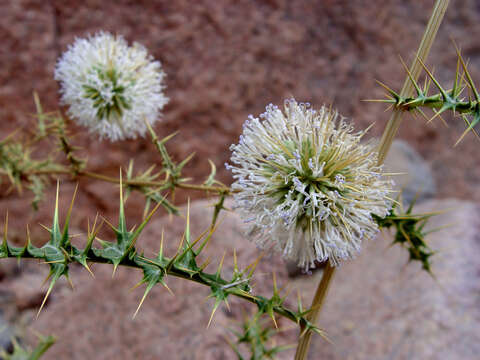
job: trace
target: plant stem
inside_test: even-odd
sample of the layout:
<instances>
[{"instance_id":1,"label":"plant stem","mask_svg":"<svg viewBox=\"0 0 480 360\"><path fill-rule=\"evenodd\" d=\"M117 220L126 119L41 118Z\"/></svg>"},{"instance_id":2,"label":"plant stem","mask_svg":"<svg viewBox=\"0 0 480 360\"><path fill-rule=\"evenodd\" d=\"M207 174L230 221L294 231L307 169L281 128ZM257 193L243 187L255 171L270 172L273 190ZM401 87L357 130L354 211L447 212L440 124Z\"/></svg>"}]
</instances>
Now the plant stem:
<instances>
[{"instance_id":1,"label":"plant stem","mask_svg":"<svg viewBox=\"0 0 480 360\"><path fill-rule=\"evenodd\" d=\"M335 267L331 266L329 262L327 262L322 278L317 288L311 307L311 311L308 316L308 320L313 324L315 324L318 316L325 300L328 289L336 269ZM306 359L311 341L312 333L311 331L308 331L301 336L296 352L295 360L301 360Z\"/></svg>"},{"instance_id":2,"label":"plant stem","mask_svg":"<svg viewBox=\"0 0 480 360\"><path fill-rule=\"evenodd\" d=\"M224 186L214 186L179 183L173 185L178 188L188 189L192 190L209 191L228 195L234 191ZM79 170L75 175L77 177L87 177L115 184L119 184L119 178L104 175L88 171ZM29 171L21 174L25 176L32 175L73 175L71 170L66 168L64 169L54 168L56 169L48 169ZM169 184L164 181L143 181L123 179L122 181L122 185L155 187L164 187ZM0 175L7 175L6 171L0 169Z\"/></svg>"},{"instance_id":3,"label":"plant stem","mask_svg":"<svg viewBox=\"0 0 480 360\"><path fill-rule=\"evenodd\" d=\"M411 76L416 82L422 69L421 63L419 59L423 62L425 62L445 13L448 6L449 0L437 0L417 52L410 69ZM402 118L402 109L394 107L394 111L383 133L379 147L378 164L382 165L400 126ZM309 320L314 325L324 303L328 288L333 276L335 270L328 262L312 303ZM295 360L304 360L308 357L308 352L311 340L311 332L307 331L302 338L301 335L298 345ZM400 95L405 97L413 95L414 87L408 75L402 89Z\"/></svg>"},{"instance_id":4,"label":"plant stem","mask_svg":"<svg viewBox=\"0 0 480 360\"><path fill-rule=\"evenodd\" d=\"M412 64L410 68L410 72L413 79L417 81L422 69L421 62L425 63L436 35L449 3L449 0L437 0L423 37ZM392 115L387 125L380 142L379 149L378 164L384 164L383 163L400 126L402 119L403 109L395 107ZM409 77L407 76L399 96L405 97L412 96L415 89L413 83Z\"/></svg>"},{"instance_id":5,"label":"plant stem","mask_svg":"<svg viewBox=\"0 0 480 360\"><path fill-rule=\"evenodd\" d=\"M29 357L28 359L31 360L37 360L41 358L44 354L55 342L55 338L52 336L47 336L49 337L42 338L40 342Z\"/></svg>"},{"instance_id":6,"label":"plant stem","mask_svg":"<svg viewBox=\"0 0 480 360\"><path fill-rule=\"evenodd\" d=\"M171 276L194 282L211 288L213 286L218 288L229 284L229 282L217 274L208 273L201 270L190 271L184 267L170 266L165 266L164 263L169 263L173 259L165 257L162 262L156 258L148 258L142 255L134 254L135 255L126 257L117 265L126 267L133 268L143 271L145 265L154 267L161 271L165 276ZM36 248L31 245L27 245L24 247L14 247L7 244L5 239L2 245L0 242L0 258L33 259L40 260L47 265L48 262L44 255L45 251L39 253L40 248ZM236 296L256 305L260 308L264 308L268 302L268 298L258 295L250 294L242 290L240 286L233 286L225 290L230 295ZM293 322L298 323L304 327L310 323L306 317L281 304L273 304L272 309L275 313ZM100 249L94 248L88 250L88 263L107 264L112 264L111 259L104 256ZM64 251L69 254L80 254L85 251L70 244ZM74 263L80 264L76 258L73 256L67 258L65 264Z\"/></svg>"}]
</instances>

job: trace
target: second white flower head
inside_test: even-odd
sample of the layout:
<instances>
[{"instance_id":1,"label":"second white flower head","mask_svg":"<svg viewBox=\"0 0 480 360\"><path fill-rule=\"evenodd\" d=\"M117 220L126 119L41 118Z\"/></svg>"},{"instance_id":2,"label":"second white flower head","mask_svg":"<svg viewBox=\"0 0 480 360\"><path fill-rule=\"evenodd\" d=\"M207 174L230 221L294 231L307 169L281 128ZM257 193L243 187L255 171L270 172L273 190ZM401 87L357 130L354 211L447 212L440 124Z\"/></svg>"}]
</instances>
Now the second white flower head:
<instances>
[{"instance_id":1,"label":"second white flower head","mask_svg":"<svg viewBox=\"0 0 480 360\"><path fill-rule=\"evenodd\" d=\"M77 39L60 58L55 69L55 77L61 84L62 101L69 106L68 114L81 125L86 126L92 131L113 141L128 138L135 138L139 135L144 135L146 131L145 121L151 124L158 120L159 112L168 101L163 92L163 79L165 75L161 68L161 64L150 56L142 45L135 43L130 47L123 37L101 32L86 39Z\"/></svg>"},{"instance_id":2,"label":"second white flower head","mask_svg":"<svg viewBox=\"0 0 480 360\"><path fill-rule=\"evenodd\" d=\"M239 143L230 147L233 152L231 160L234 165L225 165L233 172L236 207L240 209L245 222L249 224L249 235L253 236L260 247L274 246L282 251L284 256L296 261L303 268L313 267L315 261L329 260L335 266L342 260L352 258L360 249L362 241L372 237L379 229L371 214L385 217L391 207L388 195L391 191L391 180L382 177L381 168L377 166L377 155L372 144L361 144L360 140L364 132L353 133L353 128L330 109L323 107L318 111L311 109L308 104L299 104L294 100L286 100L283 113L277 106L270 104L260 116L263 120L250 116L245 125Z\"/></svg>"}]
</instances>

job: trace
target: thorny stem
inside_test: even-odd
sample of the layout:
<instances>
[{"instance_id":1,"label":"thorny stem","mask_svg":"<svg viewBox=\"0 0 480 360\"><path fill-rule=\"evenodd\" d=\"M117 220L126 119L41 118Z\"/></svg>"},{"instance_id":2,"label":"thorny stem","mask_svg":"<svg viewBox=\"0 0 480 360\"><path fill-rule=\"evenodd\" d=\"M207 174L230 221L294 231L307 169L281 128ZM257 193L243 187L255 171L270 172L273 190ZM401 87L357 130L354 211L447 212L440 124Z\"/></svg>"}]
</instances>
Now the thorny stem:
<instances>
[{"instance_id":1,"label":"thorny stem","mask_svg":"<svg viewBox=\"0 0 480 360\"><path fill-rule=\"evenodd\" d=\"M410 69L411 76L416 82L422 69L421 63L426 61L432 45L449 3L449 0L437 0L420 44ZM402 120L402 109L394 108L393 113L383 133L379 147L378 164L381 165L384 161L398 130ZM323 306L329 285L333 277L335 269L327 264L311 306L312 311L309 319L314 325ZM311 331L307 331L300 339L297 348L295 360L304 360L308 357L308 352L311 340ZM415 90L411 79L407 76L402 89L400 95L406 97L412 95Z\"/></svg>"},{"instance_id":2,"label":"thorny stem","mask_svg":"<svg viewBox=\"0 0 480 360\"><path fill-rule=\"evenodd\" d=\"M449 3L449 0L437 0L428 24L418 50L410 68L410 72L413 80L417 81L422 69L422 62L425 63L436 35L445 13ZM379 148L378 165L382 164L392 144L393 140L396 135L402 120L403 109L399 108L394 108L393 113L382 136ZM399 96L407 97L412 95L415 89L412 80L407 76Z\"/></svg>"},{"instance_id":3,"label":"thorny stem","mask_svg":"<svg viewBox=\"0 0 480 360\"><path fill-rule=\"evenodd\" d=\"M171 276L187 280L210 287L213 283L224 285L229 284L224 279L214 274L209 274L202 272L193 273L182 270L172 266L163 269L165 276ZM132 257L128 256L117 265L143 270L142 264L150 264L156 266L160 264L154 259L150 259L136 254ZM276 313L304 327L309 324L304 317L298 317L295 312L281 305L273 305L272 309ZM228 289L229 294L246 300L260 307L268 300L261 296L250 294L233 287ZM20 248L13 248L9 246L9 250L4 257L23 259L39 259L38 257ZM88 263L111 264L111 260L96 254L94 249L90 249L88 253ZM77 253L82 251L72 246L65 251L68 253ZM70 262L75 262L74 257L70 257ZM21 251L21 255L17 254ZM167 261L171 259L165 258Z\"/></svg>"},{"instance_id":4,"label":"thorny stem","mask_svg":"<svg viewBox=\"0 0 480 360\"><path fill-rule=\"evenodd\" d=\"M208 191L229 195L232 192L229 188L221 186L214 186L202 185L179 183L175 183L174 186L180 188L193 190ZM119 178L104 175L88 171L79 170L74 176L79 177L87 177L115 184L119 184ZM122 182L123 185L137 186L158 187L169 186L169 181L143 181L123 179ZM35 174L36 175L73 175L71 170L67 169L60 169L51 169L35 170L23 173L26 176ZM8 175L4 170L0 169L0 175Z\"/></svg>"}]
</instances>

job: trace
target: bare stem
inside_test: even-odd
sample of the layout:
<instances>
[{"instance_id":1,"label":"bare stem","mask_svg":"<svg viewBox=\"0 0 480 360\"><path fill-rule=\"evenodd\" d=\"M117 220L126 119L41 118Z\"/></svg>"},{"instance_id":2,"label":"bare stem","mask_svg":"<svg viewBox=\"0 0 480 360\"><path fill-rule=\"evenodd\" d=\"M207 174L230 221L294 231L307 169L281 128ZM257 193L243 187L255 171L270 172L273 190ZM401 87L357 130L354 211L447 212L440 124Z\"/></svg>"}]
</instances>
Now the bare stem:
<instances>
[{"instance_id":1,"label":"bare stem","mask_svg":"<svg viewBox=\"0 0 480 360\"><path fill-rule=\"evenodd\" d=\"M315 324L326 297L327 292L332 279L336 268L327 263L321 280L317 288L311 307L311 312L309 313L308 320L313 324ZM311 331L306 331L301 337L296 351L295 360L301 360L306 359L311 341L312 333ZM302 333L304 332L302 328Z\"/></svg>"},{"instance_id":2,"label":"bare stem","mask_svg":"<svg viewBox=\"0 0 480 360\"><path fill-rule=\"evenodd\" d=\"M419 47L410 69L411 76L416 82L422 69L421 62L425 62L444 16L450 0L437 0L431 16ZM383 164L387 154L396 135L402 119L402 109L394 108L393 113L384 131L379 147L378 164ZM333 276L335 269L327 264L321 280L312 303L310 317L309 319L313 325L315 323L324 303L328 288ZM304 360L307 358L312 334L308 331L299 338L295 360ZM413 84L410 78L407 76L402 89L400 95L404 97L412 95L414 90Z\"/></svg>"}]
</instances>

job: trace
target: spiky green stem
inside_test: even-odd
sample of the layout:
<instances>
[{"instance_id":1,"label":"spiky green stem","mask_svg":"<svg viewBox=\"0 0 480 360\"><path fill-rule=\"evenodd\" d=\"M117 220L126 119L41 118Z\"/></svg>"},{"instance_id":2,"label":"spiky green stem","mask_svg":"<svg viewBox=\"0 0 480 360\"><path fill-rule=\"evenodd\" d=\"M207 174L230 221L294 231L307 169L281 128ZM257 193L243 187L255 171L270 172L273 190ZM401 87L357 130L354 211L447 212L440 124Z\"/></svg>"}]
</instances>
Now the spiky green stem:
<instances>
[{"instance_id":1,"label":"spiky green stem","mask_svg":"<svg viewBox=\"0 0 480 360\"><path fill-rule=\"evenodd\" d=\"M69 264L78 263L90 271L88 263L104 263L113 265L113 272L119 266L125 266L139 269L143 271L143 278L140 284L145 283L147 287L142 301L155 284L159 283L167 287L164 281L165 276L172 276L192 281L207 286L211 289L211 297L215 297L215 304L214 311L222 301L226 301L227 297L231 295L242 298L257 305L260 313L266 313L272 316L274 312L309 329L322 333L309 322L301 310L297 311L286 308L283 304L285 299L280 297L277 291L269 298L251 294L250 282L259 258L243 271L239 271L235 257L233 277L230 281L223 278L221 274L223 259L215 273L208 273L204 271L206 265L197 265L197 258L211 238L216 228L216 220L218 213L223 207L224 197L220 198L215 208L213 220L208 229L192 242L190 233L189 210L187 214L187 220L184 234L175 255L170 258L163 255L163 233L160 249L156 257L150 258L138 254L135 245L140 234L161 204L160 203L148 214L140 225L135 230L127 231L122 186L120 186L120 202L118 227L111 226L116 236L116 242L109 242L96 239L101 243L102 248L93 248L92 244L99 230L95 223L92 228L87 230L87 242L84 248L79 248L71 244L68 231L76 190L73 196L70 206L65 218L65 224L61 232L59 222L59 190L58 185L52 227L48 229L50 236L50 241L41 247L32 246L28 230L26 244L22 247L11 246L8 242L8 214L5 223L3 241L0 245L0 258L38 259L50 266L50 275L51 280L43 305L57 280L63 276L68 278ZM122 176L120 176L119 184L122 184Z\"/></svg>"},{"instance_id":2,"label":"spiky green stem","mask_svg":"<svg viewBox=\"0 0 480 360\"><path fill-rule=\"evenodd\" d=\"M214 273L208 273L203 271L183 268L179 265L172 264L170 267L166 265L172 262L172 258L165 257L160 261L154 258L147 258L136 254L132 256L127 256L116 265L144 270L151 267L156 269L166 276L171 276L187 280L213 288L221 289L227 295L232 295L246 300L256 305L260 308L265 308L270 301L267 297L252 295L246 289L244 284L228 287L231 282ZM10 245L3 245L0 254L0 258L36 259L49 263L44 248L37 248L30 245L26 247L14 247ZM278 314L305 327L313 328L311 324L306 317L291 309L287 308L282 305L273 305L273 311ZM112 258L102 249L92 248L85 253L89 263L112 264ZM71 263L81 263L78 259L78 255L83 254L85 249L80 249L72 245L62 247L66 254L70 254L69 258L64 260L61 264L66 266Z\"/></svg>"},{"instance_id":3,"label":"spiky green stem","mask_svg":"<svg viewBox=\"0 0 480 360\"><path fill-rule=\"evenodd\" d=\"M224 186L212 186L192 184L182 183L175 183L175 187L184 189L204 191L227 195L231 193L230 189ZM27 172L22 172L22 176L27 177L30 175L73 175L71 170L65 167L57 166L40 170L35 170ZM76 177L85 177L115 184L119 184L119 179L94 172L81 170L76 173ZM123 179L123 185L157 187L163 187L167 188L170 186L168 182L164 181L143 181L132 179L134 180ZM0 175L8 175L6 171L0 168Z\"/></svg>"}]
</instances>

